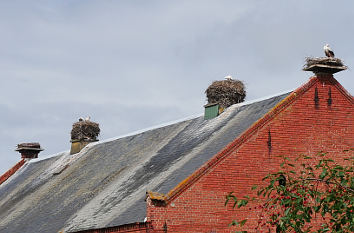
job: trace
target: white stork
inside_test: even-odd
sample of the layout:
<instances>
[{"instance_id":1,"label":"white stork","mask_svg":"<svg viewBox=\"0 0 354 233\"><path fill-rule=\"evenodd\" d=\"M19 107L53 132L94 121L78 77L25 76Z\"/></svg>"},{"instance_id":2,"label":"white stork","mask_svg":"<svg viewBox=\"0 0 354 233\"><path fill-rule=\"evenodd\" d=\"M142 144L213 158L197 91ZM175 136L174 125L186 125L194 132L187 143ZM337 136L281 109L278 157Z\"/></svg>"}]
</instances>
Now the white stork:
<instances>
[{"instance_id":1,"label":"white stork","mask_svg":"<svg viewBox=\"0 0 354 233\"><path fill-rule=\"evenodd\" d=\"M327 44L323 47L324 49L325 54L327 57L334 58L334 53L331 48L330 48L328 44Z\"/></svg>"},{"instance_id":2,"label":"white stork","mask_svg":"<svg viewBox=\"0 0 354 233\"><path fill-rule=\"evenodd\" d=\"M224 79L228 80L232 80L232 76L230 75L224 77L226 78Z\"/></svg>"}]
</instances>

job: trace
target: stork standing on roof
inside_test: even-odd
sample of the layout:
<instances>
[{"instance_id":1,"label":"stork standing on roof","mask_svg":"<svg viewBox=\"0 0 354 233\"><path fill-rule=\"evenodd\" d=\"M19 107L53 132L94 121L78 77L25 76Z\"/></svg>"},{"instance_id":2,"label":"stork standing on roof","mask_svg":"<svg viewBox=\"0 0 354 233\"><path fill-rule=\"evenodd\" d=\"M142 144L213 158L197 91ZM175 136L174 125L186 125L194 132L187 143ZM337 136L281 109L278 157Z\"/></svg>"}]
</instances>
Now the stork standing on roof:
<instances>
[{"instance_id":1,"label":"stork standing on roof","mask_svg":"<svg viewBox=\"0 0 354 233\"><path fill-rule=\"evenodd\" d=\"M324 49L325 54L327 57L334 58L334 53L331 48L330 48L328 44L327 44L323 47Z\"/></svg>"}]
</instances>

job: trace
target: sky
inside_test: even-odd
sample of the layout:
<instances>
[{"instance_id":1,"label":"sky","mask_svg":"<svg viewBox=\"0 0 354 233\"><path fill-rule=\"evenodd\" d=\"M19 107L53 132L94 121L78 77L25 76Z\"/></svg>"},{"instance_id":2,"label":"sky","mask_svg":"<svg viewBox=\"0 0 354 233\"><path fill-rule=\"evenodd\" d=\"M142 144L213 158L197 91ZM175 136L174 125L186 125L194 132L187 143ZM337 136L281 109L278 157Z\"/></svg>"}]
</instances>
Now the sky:
<instances>
[{"instance_id":1,"label":"sky","mask_svg":"<svg viewBox=\"0 0 354 233\"><path fill-rule=\"evenodd\" d=\"M145 128L203 113L203 106L206 102L204 91L215 80L220 80L229 75L246 83L247 101L295 89L308 80L312 74L302 70L306 56L323 57L323 44L329 43L337 57L342 59L349 69L334 76L352 95L354 91L353 71L349 68L354 67L354 1L300 0L209 0L139 0L120 1L66 0L52 0L22 1L0 1L0 175L20 160L20 154L14 151L19 142L39 142L44 149L39 156L45 158L70 149L70 132L73 124L80 117L90 116L92 120L99 123L101 128L100 141Z\"/></svg>"}]
</instances>

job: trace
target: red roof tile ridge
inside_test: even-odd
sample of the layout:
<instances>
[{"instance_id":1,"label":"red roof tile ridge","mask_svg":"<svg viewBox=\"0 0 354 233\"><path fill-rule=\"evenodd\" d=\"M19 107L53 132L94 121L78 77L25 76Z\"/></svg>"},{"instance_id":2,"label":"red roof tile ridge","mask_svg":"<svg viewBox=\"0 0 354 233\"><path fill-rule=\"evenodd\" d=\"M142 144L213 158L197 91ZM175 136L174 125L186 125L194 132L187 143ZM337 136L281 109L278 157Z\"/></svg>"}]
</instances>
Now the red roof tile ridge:
<instances>
[{"instance_id":1,"label":"red roof tile ridge","mask_svg":"<svg viewBox=\"0 0 354 233\"><path fill-rule=\"evenodd\" d=\"M339 83L335 78L331 78L331 80L333 84L352 104L354 104L354 97Z\"/></svg>"},{"instance_id":2,"label":"red roof tile ridge","mask_svg":"<svg viewBox=\"0 0 354 233\"><path fill-rule=\"evenodd\" d=\"M14 174L24 165L26 161L25 159L21 159L21 160L6 172L1 176L0 177L0 186L3 183Z\"/></svg>"},{"instance_id":3,"label":"red roof tile ridge","mask_svg":"<svg viewBox=\"0 0 354 233\"><path fill-rule=\"evenodd\" d=\"M146 231L153 229L152 222L148 221L144 222L140 222L132 223L116 226L102 228L94 229L83 230L79 231L75 231L75 233L98 233L117 232L137 232L135 231L139 230L139 232L143 230ZM65 231L59 231L59 233L63 233Z\"/></svg>"}]
</instances>

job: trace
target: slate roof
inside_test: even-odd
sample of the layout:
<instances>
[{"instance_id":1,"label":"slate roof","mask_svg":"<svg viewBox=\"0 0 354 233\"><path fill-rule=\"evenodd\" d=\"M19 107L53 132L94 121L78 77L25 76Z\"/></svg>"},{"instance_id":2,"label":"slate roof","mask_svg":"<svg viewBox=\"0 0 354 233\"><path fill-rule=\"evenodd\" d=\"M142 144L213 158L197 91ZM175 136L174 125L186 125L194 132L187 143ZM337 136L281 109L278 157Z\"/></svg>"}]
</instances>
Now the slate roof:
<instances>
[{"instance_id":1,"label":"slate roof","mask_svg":"<svg viewBox=\"0 0 354 233\"><path fill-rule=\"evenodd\" d=\"M69 232L95 228L100 228L138 222L143 222L146 215L146 191L167 193L197 169L269 111L290 93L286 93L269 98L252 102L237 104L230 107L218 117L207 121L201 116L127 136L88 145L79 154L70 155L66 151L44 160L31 160L0 186L0 233L15 232L29 233L56 232L60 231Z\"/></svg>"}]
</instances>

